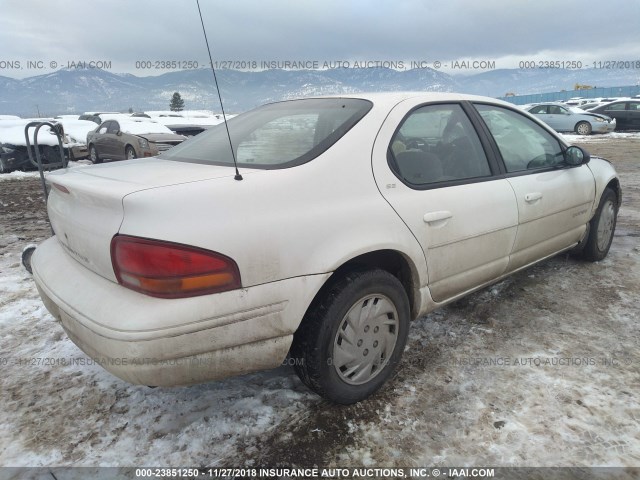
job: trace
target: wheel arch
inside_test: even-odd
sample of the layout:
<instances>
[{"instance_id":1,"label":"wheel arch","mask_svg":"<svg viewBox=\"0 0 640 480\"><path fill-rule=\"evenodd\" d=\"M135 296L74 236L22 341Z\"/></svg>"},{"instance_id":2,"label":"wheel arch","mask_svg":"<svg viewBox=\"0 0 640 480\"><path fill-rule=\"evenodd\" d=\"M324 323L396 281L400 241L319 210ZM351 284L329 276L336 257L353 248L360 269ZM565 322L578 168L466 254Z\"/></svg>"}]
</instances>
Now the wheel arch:
<instances>
[{"instance_id":1,"label":"wheel arch","mask_svg":"<svg viewBox=\"0 0 640 480\"><path fill-rule=\"evenodd\" d=\"M335 270L316 294L310 304L309 309L313 307L325 294L335 282L342 278L349 272L356 271L379 269L386 271L397 278L403 286L409 302L411 317L412 319L416 318L420 309L420 296L419 291L420 285L419 274L416 266L408 256L397 250L387 249L373 251L358 255L346 261Z\"/></svg>"},{"instance_id":2,"label":"wheel arch","mask_svg":"<svg viewBox=\"0 0 640 480\"><path fill-rule=\"evenodd\" d=\"M595 185L595 195L590 218L596 213L600 200L606 188L610 188L615 192L617 201L617 207L619 208L622 202L622 190L618 176L612 164L603 158L597 157L591 157L591 161L587 165L594 177Z\"/></svg>"},{"instance_id":3,"label":"wheel arch","mask_svg":"<svg viewBox=\"0 0 640 480\"><path fill-rule=\"evenodd\" d=\"M622 192L619 180L617 177L612 178L606 185L604 189L609 188L614 191L616 195L617 205L618 209L621 206L622 202Z\"/></svg>"}]
</instances>

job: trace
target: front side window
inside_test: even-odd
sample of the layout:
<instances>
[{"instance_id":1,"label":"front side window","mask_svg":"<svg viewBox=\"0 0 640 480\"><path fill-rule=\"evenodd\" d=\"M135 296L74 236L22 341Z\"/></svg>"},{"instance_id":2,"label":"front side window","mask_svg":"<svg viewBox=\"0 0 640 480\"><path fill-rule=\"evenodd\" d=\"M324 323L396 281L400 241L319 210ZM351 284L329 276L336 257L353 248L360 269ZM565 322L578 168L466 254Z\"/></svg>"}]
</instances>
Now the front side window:
<instances>
[{"instance_id":1,"label":"front side window","mask_svg":"<svg viewBox=\"0 0 640 480\"><path fill-rule=\"evenodd\" d=\"M630 102L629 105L629 110L637 111L640 110L640 102Z\"/></svg>"},{"instance_id":2,"label":"front side window","mask_svg":"<svg viewBox=\"0 0 640 480\"><path fill-rule=\"evenodd\" d=\"M235 117L228 121L229 134L238 163L240 167L268 169L292 167L312 160L330 147L369 112L372 106L370 101L359 99L337 98L324 98L322 99L305 99L269 104ZM185 141L160 155L162 159L217 165L234 165L226 129L223 123Z\"/></svg>"},{"instance_id":3,"label":"front side window","mask_svg":"<svg viewBox=\"0 0 640 480\"><path fill-rule=\"evenodd\" d=\"M538 105L540 106L533 107L530 111L530 113L535 114L547 114L547 108L549 108L545 105Z\"/></svg>"},{"instance_id":4,"label":"front side window","mask_svg":"<svg viewBox=\"0 0 640 480\"><path fill-rule=\"evenodd\" d=\"M120 129L119 123L115 121L111 121L108 126L107 129L107 133L110 134L117 134L117 133Z\"/></svg>"},{"instance_id":5,"label":"front side window","mask_svg":"<svg viewBox=\"0 0 640 480\"><path fill-rule=\"evenodd\" d=\"M558 140L542 127L527 117L509 109L493 105L477 104L475 106L489 129L497 144L508 172L518 172L532 169L547 168L564 164L564 153Z\"/></svg>"},{"instance_id":6,"label":"front side window","mask_svg":"<svg viewBox=\"0 0 640 480\"><path fill-rule=\"evenodd\" d=\"M489 176L491 172L486 156L476 132L460 105L454 104L430 105L418 108L406 117L394 135L389 148L389 162L396 174L407 183L418 186L458 180Z\"/></svg>"},{"instance_id":7,"label":"front side window","mask_svg":"<svg viewBox=\"0 0 640 480\"><path fill-rule=\"evenodd\" d=\"M560 115L563 114L568 114L568 111L562 107L555 105L551 105L549 108L549 113L552 114Z\"/></svg>"},{"instance_id":8,"label":"front side window","mask_svg":"<svg viewBox=\"0 0 640 480\"><path fill-rule=\"evenodd\" d=\"M109 127L111 123L111 121L107 121L103 123L98 127L98 132L101 134L106 134Z\"/></svg>"}]
</instances>

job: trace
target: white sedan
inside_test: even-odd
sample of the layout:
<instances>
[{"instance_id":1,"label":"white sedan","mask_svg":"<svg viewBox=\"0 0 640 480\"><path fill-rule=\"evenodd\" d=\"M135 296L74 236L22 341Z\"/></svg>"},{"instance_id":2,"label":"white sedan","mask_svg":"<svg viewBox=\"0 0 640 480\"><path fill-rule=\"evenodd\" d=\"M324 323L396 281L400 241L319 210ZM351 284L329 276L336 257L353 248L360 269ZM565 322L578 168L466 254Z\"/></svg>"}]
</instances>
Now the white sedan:
<instances>
[{"instance_id":1,"label":"white sedan","mask_svg":"<svg viewBox=\"0 0 640 480\"><path fill-rule=\"evenodd\" d=\"M51 187L47 211L56 235L41 244L32 257L33 274L44 304L72 339L85 352L116 376L136 384L168 386L191 384L278 366L285 362L293 364L305 384L328 399L345 404L361 401L381 387L400 361L411 320L555 254L572 249L591 262L605 258L610 247L622 194L613 165L565 142L543 123L508 103L477 96L428 93L383 93L379 94L301 99L266 105L231 119L227 125L240 175L236 172L225 125L213 128L156 157L54 172L47 176Z\"/></svg>"}]
</instances>

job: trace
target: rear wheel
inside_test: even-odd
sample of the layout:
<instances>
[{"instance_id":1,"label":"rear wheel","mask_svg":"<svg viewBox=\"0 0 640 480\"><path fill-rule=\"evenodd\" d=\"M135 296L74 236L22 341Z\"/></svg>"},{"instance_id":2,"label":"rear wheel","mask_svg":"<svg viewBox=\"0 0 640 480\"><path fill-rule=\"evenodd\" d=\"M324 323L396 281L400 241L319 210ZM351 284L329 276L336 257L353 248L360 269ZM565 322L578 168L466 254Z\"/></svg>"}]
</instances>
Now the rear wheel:
<instances>
[{"instance_id":1,"label":"rear wheel","mask_svg":"<svg viewBox=\"0 0 640 480\"><path fill-rule=\"evenodd\" d=\"M602 196L596 213L590 222L589 234L582 253L583 258L590 261L598 261L604 259L608 254L614 234L617 217L617 198L615 193L611 188L606 188Z\"/></svg>"},{"instance_id":2,"label":"rear wheel","mask_svg":"<svg viewBox=\"0 0 640 480\"><path fill-rule=\"evenodd\" d=\"M363 400L379 389L392 374L400 360L407 338L410 316L409 302L405 290L397 278L382 269L349 273L334 283L314 301L295 335L291 353L297 373L306 385L320 395L336 403L349 404Z\"/></svg>"},{"instance_id":3,"label":"rear wheel","mask_svg":"<svg viewBox=\"0 0 640 480\"><path fill-rule=\"evenodd\" d=\"M575 127L575 130L577 134L582 135L590 135L592 131L592 128L590 123L586 121L582 121L578 123L577 123Z\"/></svg>"},{"instance_id":4,"label":"rear wheel","mask_svg":"<svg viewBox=\"0 0 640 480\"><path fill-rule=\"evenodd\" d=\"M89 148L89 156L90 160L93 164L97 164L103 162L100 158L94 145L90 145Z\"/></svg>"},{"instance_id":5,"label":"rear wheel","mask_svg":"<svg viewBox=\"0 0 640 480\"><path fill-rule=\"evenodd\" d=\"M132 159L137 158L137 156L135 150L132 146L128 145L127 146L125 149L125 155L126 159Z\"/></svg>"}]
</instances>

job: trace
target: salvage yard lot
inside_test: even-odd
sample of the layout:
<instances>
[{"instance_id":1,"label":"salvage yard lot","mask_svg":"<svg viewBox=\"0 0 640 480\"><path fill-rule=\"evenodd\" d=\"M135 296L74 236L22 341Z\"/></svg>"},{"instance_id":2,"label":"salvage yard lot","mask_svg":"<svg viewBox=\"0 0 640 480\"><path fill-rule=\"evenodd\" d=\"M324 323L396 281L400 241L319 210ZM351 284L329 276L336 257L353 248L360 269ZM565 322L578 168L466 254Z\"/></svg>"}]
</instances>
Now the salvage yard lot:
<instances>
[{"instance_id":1,"label":"salvage yard lot","mask_svg":"<svg viewBox=\"0 0 640 480\"><path fill-rule=\"evenodd\" d=\"M444 466L467 465L520 466L631 466L640 464L640 182L640 138L636 135L615 134L606 136L570 137L591 152L612 160L619 173L623 190L623 202L611 251L606 260L591 265L562 254L414 322L405 354L394 379L373 398L349 407L336 407L317 398L300 383L290 365L270 371L192 387L154 389L126 384L91 362L68 338L40 302L33 280L20 264L20 252L27 244L40 242L49 235L38 177L30 174L0 177L0 459L0 466L76 465L89 466L181 465L230 467L391 466Z\"/></svg>"}]
</instances>

